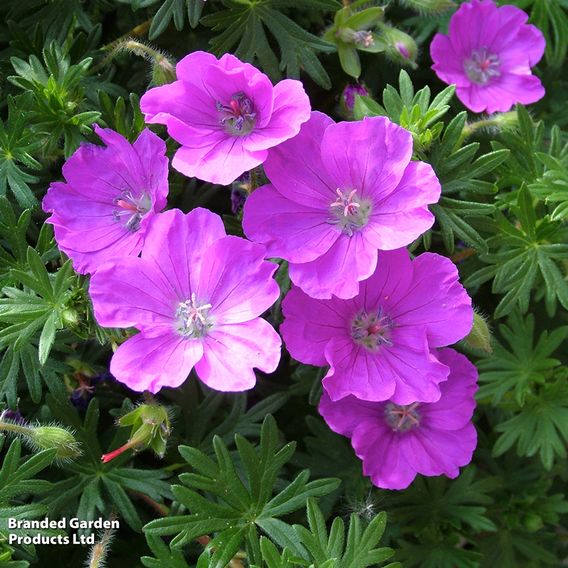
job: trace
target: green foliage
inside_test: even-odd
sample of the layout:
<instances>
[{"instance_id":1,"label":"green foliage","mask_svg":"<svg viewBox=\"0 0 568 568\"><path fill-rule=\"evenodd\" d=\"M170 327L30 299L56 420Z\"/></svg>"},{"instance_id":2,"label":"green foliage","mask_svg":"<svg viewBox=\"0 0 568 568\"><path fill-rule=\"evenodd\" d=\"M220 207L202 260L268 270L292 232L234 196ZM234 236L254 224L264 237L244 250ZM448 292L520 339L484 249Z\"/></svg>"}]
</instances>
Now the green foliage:
<instances>
[{"instance_id":1,"label":"green foliage","mask_svg":"<svg viewBox=\"0 0 568 568\"><path fill-rule=\"evenodd\" d=\"M481 255L480 259L489 265L479 270L466 281L466 286L477 286L492 279L492 291L497 294L504 294L495 311L496 318L510 314L517 306L523 314L528 310L532 289L536 287L543 289L546 306L550 314L555 314L558 300L563 307L568 309L568 284L563 275L563 261L568 253L568 245L565 244L567 231L560 223L550 221L546 218L538 220L535 205L527 188L523 185L517 193L516 203L510 207L514 218L510 219L501 213L497 212L497 224L498 234L488 239L487 244L492 251Z\"/></svg>"},{"instance_id":2,"label":"green foliage","mask_svg":"<svg viewBox=\"0 0 568 568\"><path fill-rule=\"evenodd\" d=\"M535 393L528 396L524 405L515 414L512 418L496 426L496 431L501 433L493 449L494 455L499 456L516 444L517 455L531 457L538 453L544 467L548 470L552 468L555 459L566 459L566 446L568 442L568 388L566 384L567 373L563 372L557 380L546 384Z\"/></svg>"},{"instance_id":3,"label":"green foliage","mask_svg":"<svg viewBox=\"0 0 568 568\"><path fill-rule=\"evenodd\" d=\"M469 467L462 472L459 478L452 482L443 477L433 478L418 478L408 491L390 498L393 518L400 522L403 526L410 526L420 535L433 535L441 539L448 529L483 531L496 531L495 525L487 516L487 508L493 501L489 494L495 486L495 480L488 478L481 480L475 480L476 472L475 467Z\"/></svg>"},{"instance_id":4,"label":"green foliage","mask_svg":"<svg viewBox=\"0 0 568 568\"><path fill-rule=\"evenodd\" d=\"M290 568L300 566L309 566L325 568L364 568L381 565L393 555L394 551L388 547L376 548L383 535L386 524L386 513L378 513L367 526L363 527L360 518L354 514L351 514L346 537L345 533L345 524L342 518L336 516L328 532L325 519L315 500L311 498L307 502L307 515L309 528L299 525L294 526L296 537L306 550L307 558L295 558L292 551L286 547L281 554L269 539L261 536L260 545L262 556L268 568ZM388 568L396 568L401 566L397 563L389 563Z\"/></svg>"},{"instance_id":5,"label":"green foliage","mask_svg":"<svg viewBox=\"0 0 568 568\"><path fill-rule=\"evenodd\" d=\"M315 52L329 52L333 50L332 45L302 28L279 10L283 8L297 8L297 3L292 0L222 0L226 9L202 18L202 23L212 28L214 32L222 32L210 41L214 53L221 54L230 51L243 60L252 61L258 60L263 69L273 78L279 78L282 71L288 76L298 78L302 68L316 83L327 89L331 87L329 76L318 59ZM301 7L308 10L332 10L338 6L337 0L304 0ZM275 39L280 51L278 58L267 37L267 29Z\"/></svg>"},{"instance_id":6,"label":"green foliage","mask_svg":"<svg viewBox=\"0 0 568 568\"><path fill-rule=\"evenodd\" d=\"M536 152L536 158L544 165L544 170L538 178L532 183L528 187L532 195L538 198L548 205L549 203L557 204L551 212L550 217L550 221L562 221L568 219L568 143L562 145L560 129L556 126L551 129L551 137L549 151L548 153L540 152Z\"/></svg>"},{"instance_id":7,"label":"green foliage","mask_svg":"<svg viewBox=\"0 0 568 568\"><path fill-rule=\"evenodd\" d=\"M476 363L480 372L479 380L481 385L477 395L478 400L496 405L502 402L512 400L520 407L524 405L528 395L535 392L539 385L543 385L563 366L559 359L551 357L568 336L568 326L563 326L550 331L544 329L535 344L535 315L529 314L525 319L517 312L513 312L507 323L498 327L501 336L507 341L508 347L496 341L493 344L493 353Z\"/></svg>"},{"instance_id":8,"label":"green foliage","mask_svg":"<svg viewBox=\"0 0 568 568\"><path fill-rule=\"evenodd\" d=\"M372 30L384 19L384 7L375 6L368 0L359 0L347 5L336 12L333 25L324 33L324 39L336 45L341 66L348 75L358 79L361 73L361 63L357 51L377 53L385 50L386 46L384 41Z\"/></svg>"},{"instance_id":9,"label":"green foliage","mask_svg":"<svg viewBox=\"0 0 568 568\"><path fill-rule=\"evenodd\" d=\"M431 101L431 92L428 85L416 92L407 71L401 70L399 77L399 88L398 92L392 85L387 85L383 92L383 106L377 103L369 97L361 96L357 97L354 109L354 119L359 120L367 116L386 116L412 133L415 145L415 152L421 155L440 135L443 129L444 123L440 120L449 110L449 103L455 91L455 86L448 86Z\"/></svg>"},{"instance_id":10,"label":"green foliage","mask_svg":"<svg viewBox=\"0 0 568 568\"><path fill-rule=\"evenodd\" d=\"M54 278L50 277L40 256L31 246L27 252L27 261L30 271L11 270L10 276L23 287L4 287L2 293L4 297L0 299L0 323L7 324L0 332L0 349L12 348L15 352L29 342L33 336L39 333L38 354L39 361L42 365L46 362L55 339L56 331L63 328L69 300L73 293L73 287L76 283L76 276L72 269L70 261L66 262L56 274Z\"/></svg>"},{"instance_id":11,"label":"green foliage","mask_svg":"<svg viewBox=\"0 0 568 568\"><path fill-rule=\"evenodd\" d=\"M8 101L8 119L5 123L0 120L0 196L6 196L8 187L21 207L33 207L37 201L29 185L38 181L37 177L31 174L28 170L40 170L42 166L32 155L41 148L42 143L37 138L37 134L29 130L26 115L16 105L14 98L10 97Z\"/></svg>"},{"instance_id":12,"label":"green foliage","mask_svg":"<svg viewBox=\"0 0 568 568\"><path fill-rule=\"evenodd\" d=\"M59 45L53 41L42 53L43 63L36 55L31 55L28 61L15 57L10 60L17 75L8 78L13 84L31 94L30 102L27 106L28 118L33 125L34 138L41 137L42 133L50 133L45 139L44 155L50 156L57 151L58 145L63 138L64 154L67 158L77 147L85 135L91 132L90 125L100 117L99 111L88 110L85 101L85 87L84 80L93 59L87 57L77 64L71 64L69 56L63 53Z\"/></svg>"},{"instance_id":13,"label":"green foliage","mask_svg":"<svg viewBox=\"0 0 568 568\"><path fill-rule=\"evenodd\" d=\"M23 536L37 534L38 531L17 528L8 530L8 519L28 520L35 519L45 516L47 510L45 506L39 503L25 503L22 499L22 495L38 496L47 492L52 485L47 481L35 478L35 476L51 464L55 457L56 449L45 450L27 458L21 457L21 445L19 439L13 440L3 458L0 475L0 562L12 568L29 567L27 560L34 558L35 554L33 544L15 548L5 543L8 533ZM26 560L11 561L14 555L26 558ZM1 439L0 446L4 445L4 439Z\"/></svg>"},{"instance_id":14,"label":"green foliage","mask_svg":"<svg viewBox=\"0 0 568 568\"><path fill-rule=\"evenodd\" d=\"M200 18L205 4L202 0L165 0L160 7L154 16L149 31L149 39L153 40L164 32L173 19L174 26L178 30L182 30L184 26L186 17L191 27L195 28L198 24ZM138 0L133 2L133 7L135 8L152 5L160 0Z\"/></svg>"},{"instance_id":15,"label":"green foliage","mask_svg":"<svg viewBox=\"0 0 568 568\"><path fill-rule=\"evenodd\" d=\"M278 431L274 420L270 415L264 420L258 450L242 436L236 435L235 440L240 460L240 468L246 481L241 480L227 447L218 436L213 439L215 461L199 450L188 446L181 446L178 450L197 473L183 473L178 477L183 485L173 485L172 490L176 499L192 513L188 515L171 516L153 521L144 527L147 533L155 536L176 535L170 545L174 547L184 546L200 536L213 532L218 533L208 546L214 551L209 566L224 567L240 549L245 541L249 558L258 563L260 549L259 529L282 547L289 546L297 554L304 557L305 553L294 541L293 528L279 518L301 508L308 497L326 495L337 487L339 481L332 479L322 479L309 482L309 471L301 471L294 480L273 496L274 489L281 469L294 453L295 444L290 443L278 450ZM204 498L199 491L215 495L219 501L215 502Z\"/></svg>"}]
</instances>

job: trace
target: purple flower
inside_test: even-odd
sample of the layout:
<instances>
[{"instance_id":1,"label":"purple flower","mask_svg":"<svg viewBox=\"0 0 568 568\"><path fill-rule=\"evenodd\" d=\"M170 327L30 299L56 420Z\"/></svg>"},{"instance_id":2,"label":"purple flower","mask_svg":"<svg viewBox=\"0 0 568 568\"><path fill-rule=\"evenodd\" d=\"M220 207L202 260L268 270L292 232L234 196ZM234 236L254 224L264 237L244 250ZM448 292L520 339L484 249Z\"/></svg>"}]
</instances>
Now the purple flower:
<instances>
[{"instance_id":1,"label":"purple flower","mask_svg":"<svg viewBox=\"0 0 568 568\"><path fill-rule=\"evenodd\" d=\"M194 176L213 183L229 184L244 172L262 164L266 159L268 149L296 135L302 123L308 120L310 112L310 102L300 82L295 80L284 80L273 86L268 77L251 65L242 62L231 54L225 54L219 61L210 53L198 51L183 58L176 67L178 81L149 90L141 99L141 107L147 122L165 124L171 137L181 144L173 159L172 166L187 176Z\"/></svg>"},{"instance_id":2,"label":"purple flower","mask_svg":"<svg viewBox=\"0 0 568 568\"><path fill-rule=\"evenodd\" d=\"M248 239L266 244L268 256L289 260L291 280L313 298L330 298L332 294L341 298L351 298L359 292L359 282L371 276L377 266L377 250L391 250L406 246L431 227L435 219L426 206L439 200L441 188L431 166L422 162L411 161L412 135L383 117L366 118L362 121L335 123L323 113L314 112L297 137L272 150L265 164L265 170L271 183L255 190L247 200L244 209L243 227Z\"/></svg>"},{"instance_id":3,"label":"purple flower","mask_svg":"<svg viewBox=\"0 0 568 568\"><path fill-rule=\"evenodd\" d=\"M342 96L344 104L348 111L352 111L354 107L356 95L360 95L365 96L369 95L369 91L364 85L360 84L348 84L343 91Z\"/></svg>"},{"instance_id":4,"label":"purple flower","mask_svg":"<svg viewBox=\"0 0 568 568\"><path fill-rule=\"evenodd\" d=\"M269 373L274 371L280 359L280 338L273 328L259 316L275 302L279 295L279 287L272 277L278 265L264 260L264 247L226 234L220 217L199 207L186 215L177 210L168 211L158 216L152 224L141 258L129 257L105 264L91 279L90 291L98 323L108 327L136 327L140 332L121 345L111 359L110 372L119 380L134 390L156 392L165 386L176 387L183 383L194 366L200 379L212 388L223 391L239 391L252 388L256 381L253 366Z\"/></svg>"},{"instance_id":5,"label":"purple flower","mask_svg":"<svg viewBox=\"0 0 568 568\"><path fill-rule=\"evenodd\" d=\"M477 389L477 371L474 365L464 356L451 349L442 349L437 352L437 358L450 369L448 379L440 385L441 395L437 402L400 405L390 401L380 402L366 402L350 396L334 403L324 391L318 410L333 431L350 438L357 456L363 461L363 473L371 478L374 485L386 489L403 489L409 486L417 474L428 476L445 475L453 479L459 475L459 467L467 465L471 460L477 441L476 432L471 420L475 405L474 395Z\"/></svg>"},{"instance_id":6,"label":"purple flower","mask_svg":"<svg viewBox=\"0 0 568 568\"><path fill-rule=\"evenodd\" d=\"M63 172L66 182L53 182L43 200L43 210L52 214L47 221L53 225L58 247L72 259L75 270L80 273L91 273L110 258L118 256L138 255L142 249L149 223L154 216L165 207L168 190L168 162L165 143L156 135L146 128L132 145L118 133L95 125L95 131L105 143L106 147L90 144L83 145L64 163Z\"/></svg>"},{"instance_id":7,"label":"purple flower","mask_svg":"<svg viewBox=\"0 0 568 568\"><path fill-rule=\"evenodd\" d=\"M456 85L456 94L466 107L475 112L509 111L517 103L528 104L538 101L546 93L538 77L531 74L531 68L542 58L545 48L545 41L540 29L526 23L528 15L515 6L507 5L499 7L491 0L475 0L463 4L451 18L448 37L437 33L431 44L431 57L434 62L433 69L442 81Z\"/></svg>"},{"instance_id":8,"label":"purple flower","mask_svg":"<svg viewBox=\"0 0 568 568\"><path fill-rule=\"evenodd\" d=\"M440 397L439 383L447 378L450 369L435 357L430 349L450 345L465 337L472 327L473 315L470 298L459 282L457 269L449 259L432 253L421 254L412 261L404 248L400 250L379 253L379 267L371 277L361 284L359 295L349 300L334 298L327 300L312 299L296 287L288 293L282 304L285 320L280 330L290 354L303 363L322 366L328 364L330 368L323 382L324 387L332 400L338 400L350 395L369 401L391 400L403 406L417 401L434 402Z\"/></svg>"}]
</instances>

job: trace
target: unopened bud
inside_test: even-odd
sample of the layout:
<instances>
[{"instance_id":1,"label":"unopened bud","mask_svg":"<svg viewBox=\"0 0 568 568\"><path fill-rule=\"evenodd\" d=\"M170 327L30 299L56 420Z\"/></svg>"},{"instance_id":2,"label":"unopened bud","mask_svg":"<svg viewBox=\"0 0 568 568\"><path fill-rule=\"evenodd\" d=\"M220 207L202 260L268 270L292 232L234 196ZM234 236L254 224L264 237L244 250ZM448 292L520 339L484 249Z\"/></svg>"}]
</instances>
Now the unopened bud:
<instances>
[{"instance_id":1,"label":"unopened bud","mask_svg":"<svg viewBox=\"0 0 568 568\"><path fill-rule=\"evenodd\" d=\"M491 333L490 328L484 317L480 314L476 312L474 315L474 319L472 328L468 336L464 340L465 345L471 348L488 353L492 353L491 338Z\"/></svg>"},{"instance_id":2,"label":"unopened bud","mask_svg":"<svg viewBox=\"0 0 568 568\"><path fill-rule=\"evenodd\" d=\"M496 113L486 118L467 123L464 128L464 136L470 136L479 131L486 131L496 134L501 131L515 128L518 124L518 115L516 110L503 113Z\"/></svg>"},{"instance_id":3,"label":"unopened bud","mask_svg":"<svg viewBox=\"0 0 568 568\"><path fill-rule=\"evenodd\" d=\"M535 532L540 530L544 525L543 519L537 514L533 513L528 513L523 520L523 524L526 530L530 532Z\"/></svg>"},{"instance_id":4,"label":"unopened bud","mask_svg":"<svg viewBox=\"0 0 568 568\"><path fill-rule=\"evenodd\" d=\"M32 451L40 451L50 449L56 449L55 457L58 462L66 462L76 459L81 456L82 452L79 444L71 431L61 426L52 424L53 425L30 424L22 418L16 420L10 417L10 410L4 410L0 416L0 432L19 437Z\"/></svg>"},{"instance_id":5,"label":"unopened bud","mask_svg":"<svg viewBox=\"0 0 568 568\"><path fill-rule=\"evenodd\" d=\"M62 320L65 325L72 327L76 326L79 322L79 317L78 313L75 309L69 308L65 308L61 313Z\"/></svg>"},{"instance_id":6,"label":"unopened bud","mask_svg":"<svg viewBox=\"0 0 568 568\"><path fill-rule=\"evenodd\" d=\"M162 85L174 82L176 79L176 75L175 66L166 57L159 53L156 57L153 63L152 70L152 84L159 86Z\"/></svg>"},{"instance_id":7,"label":"unopened bud","mask_svg":"<svg viewBox=\"0 0 568 568\"><path fill-rule=\"evenodd\" d=\"M170 83L176 80L175 66L164 53L145 43L132 38L126 38L115 43L109 57L112 58L117 54L125 51L134 54L147 60L152 65L152 84L159 85Z\"/></svg>"},{"instance_id":8,"label":"unopened bud","mask_svg":"<svg viewBox=\"0 0 568 568\"><path fill-rule=\"evenodd\" d=\"M342 106L346 112L346 114L350 114L353 110L356 98L357 95L368 96L369 92L364 84L348 84L344 89L342 94L341 99Z\"/></svg>"},{"instance_id":9,"label":"unopened bud","mask_svg":"<svg viewBox=\"0 0 568 568\"><path fill-rule=\"evenodd\" d=\"M56 459L63 461L70 461L79 457L82 453L80 449L80 445L75 439L72 433L67 429L57 426L32 426L30 430L30 440L37 450L42 450L56 448Z\"/></svg>"},{"instance_id":10,"label":"unopened bud","mask_svg":"<svg viewBox=\"0 0 568 568\"><path fill-rule=\"evenodd\" d=\"M404 65L416 66L415 62L417 57L418 49L416 43L412 37L398 29L390 26L383 25L381 28L383 40L387 46L386 53L393 60Z\"/></svg>"}]
</instances>

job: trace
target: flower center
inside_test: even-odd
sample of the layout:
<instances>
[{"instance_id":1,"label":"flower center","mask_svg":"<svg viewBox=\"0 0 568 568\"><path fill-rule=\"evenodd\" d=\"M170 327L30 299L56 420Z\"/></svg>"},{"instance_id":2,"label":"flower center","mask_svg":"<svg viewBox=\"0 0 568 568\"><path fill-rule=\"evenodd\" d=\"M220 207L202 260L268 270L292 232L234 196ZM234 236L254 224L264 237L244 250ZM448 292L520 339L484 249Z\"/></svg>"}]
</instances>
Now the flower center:
<instances>
[{"instance_id":1,"label":"flower center","mask_svg":"<svg viewBox=\"0 0 568 568\"><path fill-rule=\"evenodd\" d=\"M366 200L360 200L356 195L357 189L341 191L338 187L336 190L337 197L335 201L330 204L330 216L329 223L337 225L341 231L351 237L355 231L360 229L368 223L371 208L370 203Z\"/></svg>"},{"instance_id":2,"label":"flower center","mask_svg":"<svg viewBox=\"0 0 568 568\"><path fill-rule=\"evenodd\" d=\"M190 299L179 303L175 313L177 321L177 331L183 336L188 339L196 339L204 337L210 330L213 326L213 320L209 315L209 311L212 307L211 304L201 304L197 301L195 293L192 293Z\"/></svg>"},{"instance_id":3,"label":"flower center","mask_svg":"<svg viewBox=\"0 0 568 568\"><path fill-rule=\"evenodd\" d=\"M465 72L470 80L475 83L481 85L485 85L490 81L492 77L497 77L501 74L499 70L500 66L500 60L498 55L488 52L487 48L483 47L472 52L470 58L465 60L463 64Z\"/></svg>"},{"instance_id":4,"label":"flower center","mask_svg":"<svg viewBox=\"0 0 568 568\"><path fill-rule=\"evenodd\" d=\"M376 311L369 313L362 311L356 314L351 323L351 336L354 342L372 351L376 351L381 345L392 346L391 335L391 331L395 324L390 317L384 314L380 307Z\"/></svg>"},{"instance_id":5,"label":"flower center","mask_svg":"<svg viewBox=\"0 0 568 568\"><path fill-rule=\"evenodd\" d=\"M244 136L250 133L255 127L257 116L253 103L243 92L237 92L231 96L231 99L227 105L223 105L220 101L216 101L216 108L220 116L220 124L224 127L225 131L234 136Z\"/></svg>"},{"instance_id":6,"label":"flower center","mask_svg":"<svg viewBox=\"0 0 568 568\"><path fill-rule=\"evenodd\" d=\"M114 199L114 204L118 207L113 211L113 215L116 220L123 224L126 229L131 232L136 232L140 227L141 221L145 214L149 212L152 206L151 198L148 193L143 193L137 196L133 194L132 190L128 189L123 191L118 197Z\"/></svg>"},{"instance_id":7,"label":"flower center","mask_svg":"<svg viewBox=\"0 0 568 568\"><path fill-rule=\"evenodd\" d=\"M385 417L388 425L395 431L404 432L420 426L420 415L417 410L420 403L416 402L410 405L403 406L392 403L387 403L385 407Z\"/></svg>"}]
</instances>

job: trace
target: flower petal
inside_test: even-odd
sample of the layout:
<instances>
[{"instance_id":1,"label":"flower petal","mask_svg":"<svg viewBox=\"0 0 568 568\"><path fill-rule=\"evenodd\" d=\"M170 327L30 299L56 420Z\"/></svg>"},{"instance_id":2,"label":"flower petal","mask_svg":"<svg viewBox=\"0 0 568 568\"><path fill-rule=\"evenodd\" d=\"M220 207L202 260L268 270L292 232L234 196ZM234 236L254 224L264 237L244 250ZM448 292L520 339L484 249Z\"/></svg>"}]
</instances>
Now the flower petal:
<instances>
[{"instance_id":1,"label":"flower petal","mask_svg":"<svg viewBox=\"0 0 568 568\"><path fill-rule=\"evenodd\" d=\"M225 392L233 392L247 390L253 388L256 383L256 378L253 368L257 368L267 373L273 372L278 365L280 358L281 340L275 330L263 319L257 318L246 323L218 326L204 340L204 356L196 366L196 371L200 379L211 388Z\"/></svg>"},{"instance_id":2,"label":"flower petal","mask_svg":"<svg viewBox=\"0 0 568 568\"><path fill-rule=\"evenodd\" d=\"M375 200L388 196L401 181L403 174L411 159L413 143L411 133L383 117L365 117L363 121L349 122L342 122L330 125L325 131L321 145L321 152L326 162L326 167L336 186L343 190L356 190L359 197L371 197Z\"/></svg>"},{"instance_id":3,"label":"flower petal","mask_svg":"<svg viewBox=\"0 0 568 568\"><path fill-rule=\"evenodd\" d=\"M329 125L334 124L332 119L323 113L312 112L309 120L303 124L298 135L291 139L270 150L268 157L264 165L267 176L277 190L287 198L306 206L328 210L330 205L337 198L335 192L337 187L327 173L326 164L320 150L324 131Z\"/></svg>"},{"instance_id":4,"label":"flower petal","mask_svg":"<svg viewBox=\"0 0 568 568\"><path fill-rule=\"evenodd\" d=\"M196 208L186 215L176 209L167 211L156 217L151 225L142 254L142 258L151 260L169 283L179 301L184 301L191 297L192 287L197 285L202 260L209 246L226 235L223 223L219 216L204 208Z\"/></svg>"},{"instance_id":5,"label":"flower petal","mask_svg":"<svg viewBox=\"0 0 568 568\"><path fill-rule=\"evenodd\" d=\"M414 273L412 283L405 296L391 303L389 307L389 314L395 321L397 326L406 328L425 325L430 347L440 347L452 344L464 338L469 332L473 324L473 312L471 300L463 286L459 282L459 275L456 267L448 258L432 253L423 253L414 259L412 265Z\"/></svg>"},{"instance_id":6,"label":"flower petal","mask_svg":"<svg viewBox=\"0 0 568 568\"><path fill-rule=\"evenodd\" d=\"M333 295L343 299L353 298L359 291L359 283L372 275L377 265L377 252L375 247L365 239L360 231L351 237L340 235L327 252L311 262L301 263L291 263L289 267L289 273L291 280L313 298L328 299Z\"/></svg>"},{"instance_id":7,"label":"flower petal","mask_svg":"<svg viewBox=\"0 0 568 568\"><path fill-rule=\"evenodd\" d=\"M265 248L261 245L255 244L238 237L229 236L218 240L209 246L203 258L199 271L199 280L192 289L199 299L211 304L211 312L218 324L229 324L245 322L257 317L269 308L278 299L280 292L278 284L272 277L278 267L276 263L265 261Z\"/></svg>"},{"instance_id":8,"label":"flower petal","mask_svg":"<svg viewBox=\"0 0 568 568\"><path fill-rule=\"evenodd\" d=\"M256 189L246 200L243 212L243 230L250 240L264 244L267 249L267 256L283 258L292 262L306 262L314 260L326 252L340 236L339 231L327 221L327 216L325 211L308 207L285 198L270 184Z\"/></svg>"},{"instance_id":9,"label":"flower petal","mask_svg":"<svg viewBox=\"0 0 568 568\"><path fill-rule=\"evenodd\" d=\"M89 291L93 304L95 316L100 325L108 327L136 327L140 329L152 328L156 326L173 329L177 299L172 284L153 262L142 258L127 257L114 262L106 263L92 276Z\"/></svg>"},{"instance_id":10,"label":"flower petal","mask_svg":"<svg viewBox=\"0 0 568 568\"><path fill-rule=\"evenodd\" d=\"M203 354L203 346L201 342L187 340L172 332L153 337L148 337L140 333L129 339L119 347L113 356L110 366L110 371L116 379L136 391L142 392L148 390L154 394L164 387L178 387L186 380L192 368L201 358Z\"/></svg>"},{"instance_id":11,"label":"flower petal","mask_svg":"<svg viewBox=\"0 0 568 568\"><path fill-rule=\"evenodd\" d=\"M324 354L327 343L334 337L340 337L349 338L348 321L350 307L348 303L335 299L325 301L312 299L298 287L293 286L282 302L282 310L285 318L280 327L280 332L291 355L297 360L303 363L322 366L328 365Z\"/></svg>"}]
</instances>

